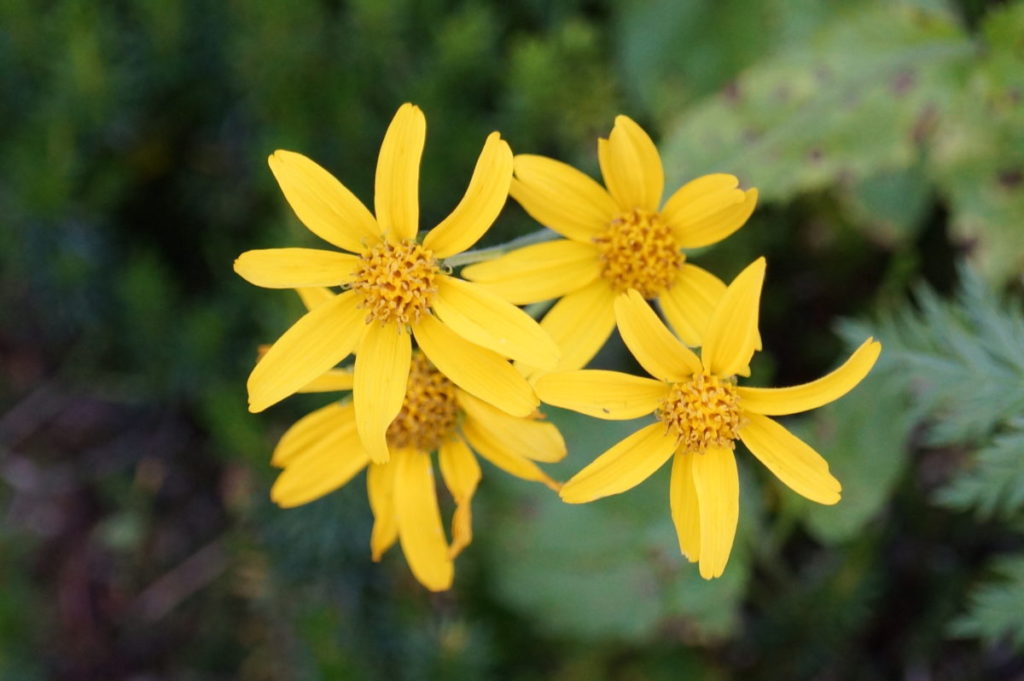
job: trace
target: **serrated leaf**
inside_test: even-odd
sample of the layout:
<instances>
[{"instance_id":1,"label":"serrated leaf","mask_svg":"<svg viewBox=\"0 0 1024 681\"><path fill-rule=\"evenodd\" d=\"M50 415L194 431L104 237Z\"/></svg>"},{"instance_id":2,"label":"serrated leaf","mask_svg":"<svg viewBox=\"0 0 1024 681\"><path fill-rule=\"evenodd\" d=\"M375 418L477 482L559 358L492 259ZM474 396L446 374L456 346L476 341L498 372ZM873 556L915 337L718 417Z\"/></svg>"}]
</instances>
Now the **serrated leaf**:
<instances>
[{"instance_id":1,"label":"serrated leaf","mask_svg":"<svg viewBox=\"0 0 1024 681\"><path fill-rule=\"evenodd\" d=\"M765 199L785 199L797 193L869 176L881 170L906 167L914 161L921 138L935 111L943 111L956 66L970 55L971 44L950 13L892 3L872 3L841 13L808 40L745 71L729 89L687 112L669 131L663 145L667 174L675 181L714 171L736 173L746 185L757 186Z\"/></svg>"},{"instance_id":2,"label":"serrated leaf","mask_svg":"<svg viewBox=\"0 0 1024 681\"><path fill-rule=\"evenodd\" d=\"M988 519L994 516L1010 517L1024 506L1024 418L1018 418L1011 425L1011 431L995 436L990 443L978 450L969 469L952 481L937 494L938 502L958 510L975 509L981 518Z\"/></svg>"},{"instance_id":3,"label":"serrated leaf","mask_svg":"<svg viewBox=\"0 0 1024 681\"><path fill-rule=\"evenodd\" d=\"M995 579L981 584L972 591L967 612L950 624L950 632L953 636L979 638L992 645L1007 639L1017 650L1024 650L1024 555L1019 554L1001 559L994 565Z\"/></svg>"}]
</instances>

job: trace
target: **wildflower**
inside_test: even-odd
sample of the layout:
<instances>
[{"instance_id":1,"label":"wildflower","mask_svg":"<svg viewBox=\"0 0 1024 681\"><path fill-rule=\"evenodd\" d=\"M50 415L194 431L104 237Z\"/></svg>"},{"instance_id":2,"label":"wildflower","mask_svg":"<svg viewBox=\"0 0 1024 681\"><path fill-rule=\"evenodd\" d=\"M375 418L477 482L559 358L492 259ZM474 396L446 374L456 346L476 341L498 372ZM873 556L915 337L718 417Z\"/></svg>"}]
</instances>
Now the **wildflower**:
<instances>
[{"instance_id":1,"label":"wildflower","mask_svg":"<svg viewBox=\"0 0 1024 681\"><path fill-rule=\"evenodd\" d=\"M514 417L468 394L432 365L424 354L415 350L411 358L408 378L400 411L385 431L391 459L386 463L374 463L359 437L354 404L349 402L335 403L316 410L294 424L282 437L273 454L272 464L284 469L272 487L271 499L284 508L308 503L344 485L366 467L367 489L374 520L370 552L375 562L398 540L414 576L427 588L438 592L452 586L455 556L472 541L471 502L482 472L473 451L508 473L527 480L540 481L555 490L559 486L534 463L562 460L566 450L560 434L554 425L531 418ZM456 504L451 524L452 542L448 544L442 525L430 453L437 452L441 475Z\"/></svg>"},{"instance_id":2,"label":"wildflower","mask_svg":"<svg viewBox=\"0 0 1024 681\"><path fill-rule=\"evenodd\" d=\"M633 288L646 299L656 299L675 332L689 345L697 346L725 285L710 272L688 263L682 249L693 249L716 243L740 228L752 213L757 199L757 189L739 190L737 177L726 174L704 175L682 186L661 206L664 176L660 155L649 136L631 119L620 114L608 139L598 139L599 162L607 190L583 173L566 164L543 156L516 154L511 194L534 219L566 238L524 247L494 260L465 267L462 275L519 305L561 297L541 322L562 349L561 370L581 368L595 355L614 329L614 300Z\"/></svg>"},{"instance_id":3,"label":"wildflower","mask_svg":"<svg viewBox=\"0 0 1024 681\"><path fill-rule=\"evenodd\" d=\"M604 419L630 419L653 413L658 421L640 429L598 457L566 483L559 494L568 503L582 503L626 491L650 476L674 454L670 493L671 510L682 553L698 565L702 578L720 577L729 558L738 518L739 487L734 448L737 438L784 484L811 501L830 505L839 502L841 487L820 455L770 417L806 411L834 401L852 389L869 373L882 347L869 337L842 366L824 377L803 385L777 389L736 386L736 375L748 365L758 343L758 308L765 266L763 257L748 266L729 286L709 321L700 358L675 338L635 290L615 300L615 318L626 345L654 379L607 371L574 371L543 375L537 382L537 392L545 402Z\"/></svg>"},{"instance_id":4,"label":"wildflower","mask_svg":"<svg viewBox=\"0 0 1024 681\"><path fill-rule=\"evenodd\" d=\"M313 233L348 253L296 247L244 252L235 262L235 271L253 284L270 288L340 286L344 291L310 311L281 336L248 377L249 409L256 413L283 399L356 352L353 397L357 428L365 449L375 462L387 461L386 430L401 408L414 338L418 346L443 373L465 391L517 417L531 414L539 403L527 381L505 360L509 358L551 367L557 362L558 350L548 335L525 313L493 293L448 274L442 260L472 246L493 222L506 200L512 172L512 152L496 132L488 136L465 194L453 212L418 242L418 173L427 128L421 109L407 103L398 110L383 140L376 171L375 216L347 189L321 167L300 154L279 150L269 157L269 165L296 215Z\"/></svg>"}]
</instances>

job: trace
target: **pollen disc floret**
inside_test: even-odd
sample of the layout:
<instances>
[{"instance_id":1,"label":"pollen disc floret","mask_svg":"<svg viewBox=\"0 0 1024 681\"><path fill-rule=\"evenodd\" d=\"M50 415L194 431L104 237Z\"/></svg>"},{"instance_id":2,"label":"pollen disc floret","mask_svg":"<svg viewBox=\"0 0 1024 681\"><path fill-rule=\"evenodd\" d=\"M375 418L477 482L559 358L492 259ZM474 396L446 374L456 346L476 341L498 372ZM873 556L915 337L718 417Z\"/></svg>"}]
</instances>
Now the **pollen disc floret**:
<instances>
[{"instance_id":1,"label":"pollen disc floret","mask_svg":"<svg viewBox=\"0 0 1024 681\"><path fill-rule=\"evenodd\" d=\"M386 437L390 446L397 449L412 448L427 452L434 451L453 431L456 425L458 413L455 385L439 371L421 353L415 352L412 357L406 392L400 412L387 429Z\"/></svg>"},{"instance_id":2,"label":"pollen disc floret","mask_svg":"<svg viewBox=\"0 0 1024 681\"><path fill-rule=\"evenodd\" d=\"M361 307L367 310L367 323L374 321L384 323L395 322L403 325L414 323L427 312L436 290L436 278L440 269L432 252L411 240L400 243L383 242L362 255L360 266L356 269L350 288L362 294Z\"/></svg>"},{"instance_id":3,"label":"pollen disc floret","mask_svg":"<svg viewBox=\"0 0 1024 681\"><path fill-rule=\"evenodd\" d=\"M695 374L690 380L674 384L669 395L657 411L657 417L666 424L669 430L675 433L678 446L689 452L703 453L707 448L734 448L734 442L739 436L738 431L741 425L741 411L734 381L707 374Z\"/></svg>"},{"instance_id":4,"label":"pollen disc floret","mask_svg":"<svg viewBox=\"0 0 1024 681\"><path fill-rule=\"evenodd\" d=\"M618 293L634 288L645 298L655 298L672 284L685 260L685 256L680 252L672 229L662 221L658 213L637 209L619 215L611 220L607 229L593 239L600 253L602 277L608 281Z\"/></svg>"}]
</instances>

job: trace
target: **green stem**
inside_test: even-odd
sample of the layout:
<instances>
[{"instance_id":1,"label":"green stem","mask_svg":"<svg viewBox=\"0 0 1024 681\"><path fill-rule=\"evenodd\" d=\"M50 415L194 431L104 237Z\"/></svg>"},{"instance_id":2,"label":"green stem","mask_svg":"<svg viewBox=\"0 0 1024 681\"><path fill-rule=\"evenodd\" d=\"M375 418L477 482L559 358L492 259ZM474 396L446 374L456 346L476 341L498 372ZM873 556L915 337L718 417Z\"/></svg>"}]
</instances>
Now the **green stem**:
<instances>
[{"instance_id":1,"label":"green stem","mask_svg":"<svg viewBox=\"0 0 1024 681\"><path fill-rule=\"evenodd\" d=\"M504 244L492 247L468 251L455 255L444 260L444 264L452 268L470 264L490 260L500 256L512 250L525 246L551 240L560 236L551 230L545 228L512 240Z\"/></svg>"}]
</instances>

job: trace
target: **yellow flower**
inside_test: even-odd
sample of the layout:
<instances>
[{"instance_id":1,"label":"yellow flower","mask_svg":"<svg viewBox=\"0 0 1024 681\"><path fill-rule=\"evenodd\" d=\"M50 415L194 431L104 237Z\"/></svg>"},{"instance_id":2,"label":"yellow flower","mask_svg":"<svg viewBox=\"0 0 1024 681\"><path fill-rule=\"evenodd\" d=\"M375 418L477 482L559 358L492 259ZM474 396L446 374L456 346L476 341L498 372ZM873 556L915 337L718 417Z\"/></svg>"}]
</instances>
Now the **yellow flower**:
<instances>
[{"instance_id":1,"label":"yellow flower","mask_svg":"<svg viewBox=\"0 0 1024 681\"><path fill-rule=\"evenodd\" d=\"M740 439L757 459L790 488L816 503L833 504L839 502L841 487L820 455L770 417L815 409L846 394L868 374L880 352L880 343L868 338L841 367L824 377L804 385L775 389L736 386L736 375L748 365L758 343L758 308L765 267L763 257L748 266L731 284L711 316L700 357L677 340L635 290L616 300L614 314L623 339L638 361L655 379L607 371L571 371L542 376L536 386L543 401L603 419L632 419L653 413L658 421L639 430L595 459L562 487L561 496L568 503L582 503L631 489L651 475L674 454L670 493L671 510L682 553L692 562L698 561L702 578L720 577L729 558L738 518L739 486L734 453L735 440Z\"/></svg>"},{"instance_id":2,"label":"yellow flower","mask_svg":"<svg viewBox=\"0 0 1024 681\"><path fill-rule=\"evenodd\" d=\"M757 189L739 190L737 177L726 174L704 175L682 186L661 206L664 176L660 155L649 136L631 119L620 114L608 139L598 139L599 162L607 190L583 173L559 161L536 155L515 155L511 194L533 218L566 238L524 247L494 260L465 267L462 275L519 305L561 297L541 322L562 349L561 370L581 368L596 354L614 329L614 300L634 288L646 299L657 299L666 318L686 344L697 346L725 286L718 278L703 269L687 263L681 250L703 247L722 240L741 227L752 213L757 199Z\"/></svg>"},{"instance_id":3,"label":"yellow flower","mask_svg":"<svg viewBox=\"0 0 1024 681\"><path fill-rule=\"evenodd\" d=\"M418 242L418 173L427 128L421 109L407 103L398 110L383 139L376 171L375 216L348 190L320 166L300 154L279 150L269 157L270 167L295 213L314 234L349 253L301 248L257 250L244 253L235 261L235 270L252 284L272 288L339 286L345 290L310 311L281 336L256 366L248 379L249 409L256 413L288 396L356 352L353 393L357 430L373 461L387 462L386 430L401 408L411 355L411 335L433 364L463 390L516 416L527 416L540 404L528 383L505 358L551 367L557 362L559 351L548 335L525 313L492 292L448 274L442 260L472 246L494 221L506 200L512 172L512 151L496 132L488 136L465 194L453 212Z\"/></svg>"},{"instance_id":4,"label":"yellow flower","mask_svg":"<svg viewBox=\"0 0 1024 681\"><path fill-rule=\"evenodd\" d=\"M282 437L273 454L272 464L284 469L271 489L271 499L284 508L311 502L349 482L360 470L367 468L367 491L375 521L371 536L371 555L375 562L398 540L414 576L427 588L438 592L452 586L455 556L471 542L471 501L482 472L473 451L514 476L559 488L535 463L561 461L567 449L555 425L530 418L513 417L460 389L418 352L413 352L401 409L385 431L391 459L386 463L373 463L359 437L354 405L346 402L332 404L313 412L294 424ZM446 541L437 498L430 454L437 451L441 475L456 504L451 526L452 544ZM335 380L341 385L344 370L335 369Z\"/></svg>"}]
</instances>

